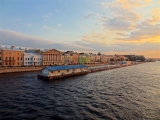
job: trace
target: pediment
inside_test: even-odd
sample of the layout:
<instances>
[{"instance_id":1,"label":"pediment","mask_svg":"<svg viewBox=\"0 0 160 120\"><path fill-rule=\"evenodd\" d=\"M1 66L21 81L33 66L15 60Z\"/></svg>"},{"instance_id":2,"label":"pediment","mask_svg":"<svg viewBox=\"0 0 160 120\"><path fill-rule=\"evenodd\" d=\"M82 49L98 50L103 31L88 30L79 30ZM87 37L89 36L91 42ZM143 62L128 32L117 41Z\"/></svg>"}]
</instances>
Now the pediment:
<instances>
[{"instance_id":1,"label":"pediment","mask_svg":"<svg viewBox=\"0 0 160 120\"><path fill-rule=\"evenodd\" d=\"M49 49L51 50L47 50L42 53L54 53L52 54L56 53L59 54L63 53L55 49Z\"/></svg>"}]
</instances>

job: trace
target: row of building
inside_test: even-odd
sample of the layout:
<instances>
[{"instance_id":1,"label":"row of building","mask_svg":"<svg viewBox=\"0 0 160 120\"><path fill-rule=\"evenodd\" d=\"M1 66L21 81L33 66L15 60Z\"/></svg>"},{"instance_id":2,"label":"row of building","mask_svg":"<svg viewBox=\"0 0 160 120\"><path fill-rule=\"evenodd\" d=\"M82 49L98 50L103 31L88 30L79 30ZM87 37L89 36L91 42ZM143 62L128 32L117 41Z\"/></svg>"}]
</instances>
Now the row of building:
<instances>
[{"instance_id":1,"label":"row of building","mask_svg":"<svg viewBox=\"0 0 160 120\"><path fill-rule=\"evenodd\" d=\"M99 53L98 54L88 53L79 53L72 51L62 52L55 49L43 50L30 50L18 48L14 47L16 46L12 46L10 47L0 47L0 66L5 66L3 67L12 66L39 66L58 65L62 65L81 64L86 64L101 63L105 63L107 64L122 61L128 61L129 59L123 55L107 55Z\"/></svg>"}]
</instances>

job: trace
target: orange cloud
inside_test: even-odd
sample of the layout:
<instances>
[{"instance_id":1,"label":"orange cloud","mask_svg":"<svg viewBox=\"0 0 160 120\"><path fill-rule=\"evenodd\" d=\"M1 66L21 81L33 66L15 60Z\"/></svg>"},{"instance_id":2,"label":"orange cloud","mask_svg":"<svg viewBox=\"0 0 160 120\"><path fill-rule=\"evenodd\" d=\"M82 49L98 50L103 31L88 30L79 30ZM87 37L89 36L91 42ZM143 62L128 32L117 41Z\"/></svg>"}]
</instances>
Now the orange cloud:
<instances>
[{"instance_id":1,"label":"orange cloud","mask_svg":"<svg viewBox=\"0 0 160 120\"><path fill-rule=\"evenodd\" d=\"M96 33L92 31L89 32L91 33L87 36L83 36L82 39L82 41L91 42L92 43L93 42L94 43L98 43L107 44L106 40L108 37L108 35L101 33Z\"/></svg>"},{"instance_id":2,"label":"orange cloud","mask_svg":"<svg viewBox=\"0 0 160 120\"><path fill-rule=\"evenodd\" d=\"M117 52L113 51L111 51L104 53L110 55L114 55L116 52L116 54L125 55L132 54L139 55L143 55L147 58L160 58L160 51L154 51L156 50L150 51L151 50L147 51L127 51L123 52L115 51Z\"/></svg>"},{"instance_id":3,"label":"orange cloud","mask_svg":"<svg viewBox=\"0 0 160 120\"><path fill-rule=\"evenodd\" d=\"M154 24L158 22L160 22L160 8L156 8L152 10L151 13L152 17L150 21L151 21L152 24Z\"/></svg>"}]
</instances>

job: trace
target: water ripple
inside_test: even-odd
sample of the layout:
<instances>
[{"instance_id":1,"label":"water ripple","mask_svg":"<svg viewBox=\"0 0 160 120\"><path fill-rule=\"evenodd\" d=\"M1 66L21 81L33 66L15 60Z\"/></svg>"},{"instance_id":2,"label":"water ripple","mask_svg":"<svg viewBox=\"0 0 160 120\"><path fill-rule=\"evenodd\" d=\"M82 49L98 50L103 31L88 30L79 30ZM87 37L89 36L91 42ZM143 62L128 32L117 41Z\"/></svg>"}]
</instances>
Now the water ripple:
<instances>
[{"instance_id":1,"label":"water ripple","mask_svg":"<svg viewBox=\"0 0 160 120\"><path fill-rule=\"evenodd\" d=\"M159 77L160 69L160 62L154 62L152 63L147 63L135 66L126 67L118 69L113 69L111 70L88 74L89 75L80 76L58 80L50 81L39 80L36 76L39 72L14 73L4 74L0 74L0 119L37 119L66 120L70 119L72 120L81 119L102 120L106 119L111 120L148 120L153 119L157 120L160 119L160 75Z\"/></svg>"}]
</instances>

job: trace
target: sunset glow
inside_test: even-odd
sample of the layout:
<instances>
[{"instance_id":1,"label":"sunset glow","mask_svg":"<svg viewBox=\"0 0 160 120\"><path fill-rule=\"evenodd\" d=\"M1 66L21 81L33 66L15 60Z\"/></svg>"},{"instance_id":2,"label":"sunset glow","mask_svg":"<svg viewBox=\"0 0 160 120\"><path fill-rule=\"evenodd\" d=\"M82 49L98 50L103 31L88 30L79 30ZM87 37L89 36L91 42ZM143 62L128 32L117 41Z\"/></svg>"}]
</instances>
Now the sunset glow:
<instances>
[{"instance_id":1,"label":"sunset glow","mask_svg":"<svg viewBox=\"0 0 160 120\"><path fill-rule=\"evenodd\" d=\"M107 54L130 54L143 55L147 58L160 58L160 1L158 0L92 0L26 0L21 1L19 0L0 0L0 45L12 45L26 47L48 49L54 48L62 51L71 50L79 52L90 52L97 53L99 52Z\"/></svg>"}]
</instances>

